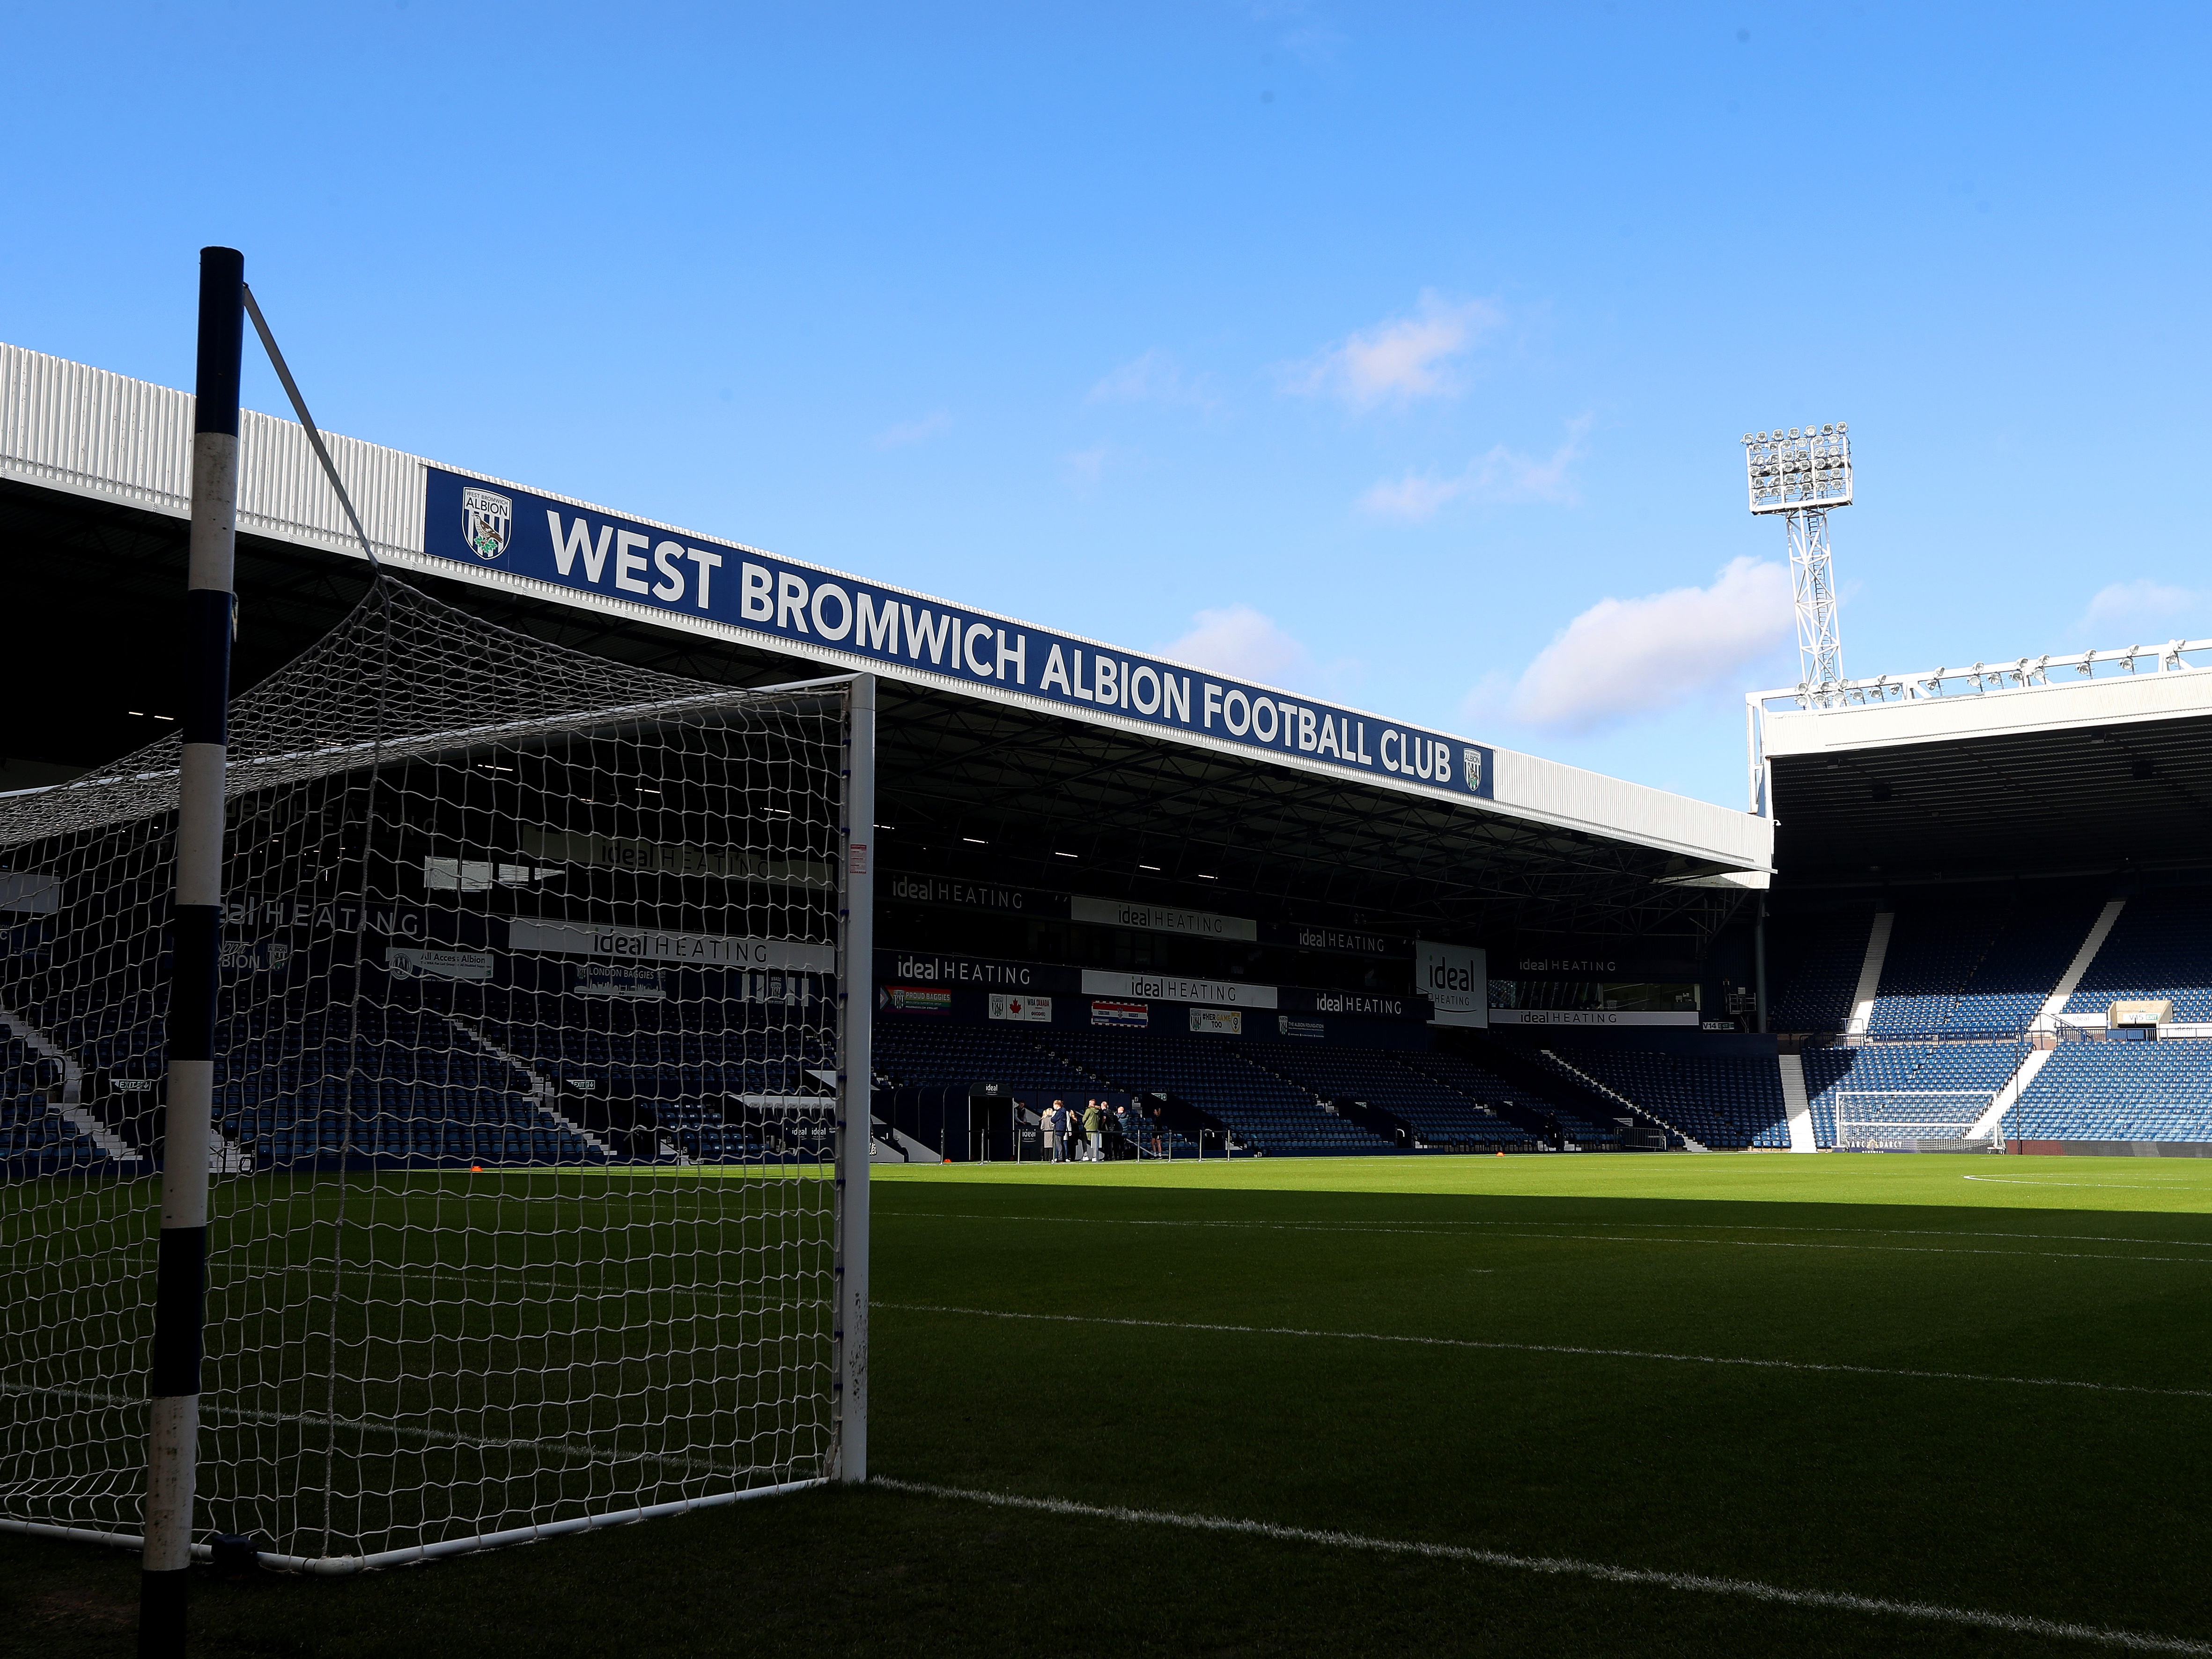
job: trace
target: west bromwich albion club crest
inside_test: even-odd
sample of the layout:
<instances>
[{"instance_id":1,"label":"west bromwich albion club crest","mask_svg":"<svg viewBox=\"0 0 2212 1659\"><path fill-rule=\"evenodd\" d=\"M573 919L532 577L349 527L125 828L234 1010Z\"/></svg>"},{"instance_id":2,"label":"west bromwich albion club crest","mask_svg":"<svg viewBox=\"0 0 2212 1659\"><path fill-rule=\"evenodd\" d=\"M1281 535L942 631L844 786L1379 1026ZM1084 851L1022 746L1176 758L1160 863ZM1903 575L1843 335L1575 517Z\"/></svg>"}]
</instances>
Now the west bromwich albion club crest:
<instances>
[{"instance_id":1,"label":"west bromwich albion club crest","mask_svg":"<svg viewBox=\"0 0 2212 1659\"><path fill-rule=\"evenodd\" d=\"M465 537L469 550L483 561L496 561L507 549L512 531L513 508L510 498L478 487L464 489Z\"/></svg>"},{"instance_id":2,"label":"west bromwich albion club crest","mask_svg":"<svg viewBox=\"0 0 2212 1659\"><path fill-rule=\"evenodd\" d=\"M1482 783L1482 750L1468 746L1462 750L1464 785L1470 793L1480 793Z\"/></svg>"}]
</instances>

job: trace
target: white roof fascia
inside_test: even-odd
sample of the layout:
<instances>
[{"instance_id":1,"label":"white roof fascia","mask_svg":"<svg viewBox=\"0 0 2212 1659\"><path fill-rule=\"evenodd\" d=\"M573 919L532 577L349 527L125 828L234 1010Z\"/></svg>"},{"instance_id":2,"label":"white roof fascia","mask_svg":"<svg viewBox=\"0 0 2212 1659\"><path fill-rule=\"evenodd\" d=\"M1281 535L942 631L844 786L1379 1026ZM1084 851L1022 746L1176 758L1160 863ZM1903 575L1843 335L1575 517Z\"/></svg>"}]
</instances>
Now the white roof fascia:
<instances>
[{"instance_id":1,"label":"white roof fascia","mask_svg":"<svg viewBox=\"0 0 2212 1659\"><path fill-rule=\"evenodd\" d=\"M1891 702L1818 709L1767 710L1763 725L1763 751L1769 758L2054 732L2090 726L2120 725L2212 714L2212 669L2193 668L1990 690L1980 695L1903 699Z\"/></svg>"}]
</instances>

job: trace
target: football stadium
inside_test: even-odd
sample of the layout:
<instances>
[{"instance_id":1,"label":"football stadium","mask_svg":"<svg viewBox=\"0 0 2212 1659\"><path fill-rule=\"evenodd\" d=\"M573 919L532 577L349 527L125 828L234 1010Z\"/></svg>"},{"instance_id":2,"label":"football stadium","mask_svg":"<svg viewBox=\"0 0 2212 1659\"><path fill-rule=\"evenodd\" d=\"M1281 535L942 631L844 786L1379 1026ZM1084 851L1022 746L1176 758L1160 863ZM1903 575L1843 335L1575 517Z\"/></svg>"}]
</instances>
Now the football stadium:
<instances>
[{"instance_id":1,"label":"football stadium","mask_svg":"<svg viewBox=\"0 0 2212 1659\"><path fill-rule=\"evenodd\" d=\"M17 683L0 759L0 1577L26 1653L118 1652L163 1583L189 1584L191 1652L2129 1652L2212 1653L2204 1581L2212 1133L2212 641L1844 678L1747 695L1747 804L1728 808L1012 617L658 519L252 410L211 422L204 313L201 395L0 345L0 537L11 552ZM1746 434L1754 508L1808 514L1850 499L1840 434Z\"/></svg>"}]
</instances>

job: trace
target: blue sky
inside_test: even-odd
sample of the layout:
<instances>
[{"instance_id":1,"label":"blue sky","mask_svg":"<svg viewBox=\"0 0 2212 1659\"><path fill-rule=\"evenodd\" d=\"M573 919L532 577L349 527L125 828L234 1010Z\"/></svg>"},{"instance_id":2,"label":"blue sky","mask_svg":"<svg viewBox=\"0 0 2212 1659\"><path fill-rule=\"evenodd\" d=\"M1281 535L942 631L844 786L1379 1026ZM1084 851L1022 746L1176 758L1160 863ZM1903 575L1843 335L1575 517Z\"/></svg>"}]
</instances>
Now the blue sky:
<instances>
[{"instance_id":1,"label":"blue sky","mask_svg":"<svg viewBox=\"0 0 2212 1659\"><path fill-rule=\"evenodd\" d=\"M1745 512L1739 437L1746 428L1849 420L1860 501L1833 521L1846 672L1867 674L2212 633L2212 592L2187 495L2206 437L2205 11L2120 7L1130 5L735 8L208 3L0 7L15 75L0 121L13 162L0 258L0 338L172 385L190 385L193 258L203 242L234 243L326 427L1135 647L1156 647L1624 776L1740 805L1742 690L1795 678L1779 526ZM248 399L280 410L274 379L256 369Z\"/></svg>"}]
</instances>

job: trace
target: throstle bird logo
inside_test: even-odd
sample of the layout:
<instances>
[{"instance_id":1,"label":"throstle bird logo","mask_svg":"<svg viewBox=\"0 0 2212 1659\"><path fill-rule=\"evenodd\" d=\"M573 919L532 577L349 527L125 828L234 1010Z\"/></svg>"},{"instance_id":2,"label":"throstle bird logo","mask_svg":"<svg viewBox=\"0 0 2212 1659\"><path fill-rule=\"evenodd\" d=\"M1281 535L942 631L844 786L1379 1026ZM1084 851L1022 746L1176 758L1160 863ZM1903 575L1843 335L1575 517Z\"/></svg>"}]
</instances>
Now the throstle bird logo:
<instances>
[{"instance_id":1,"label":"throstle bird logo","mask_svg":"<svg viewBox=\"0 0 2212 1659\"><path fill-rule=\"evenodd\" d=\"M1482 782L1482 750L1468 746L1462 750L1463 769L1463 781L1469 793L1480 793Z\"/></svg>"},{"instance_id":2,"label":"throstle bird logo","mask_svg":"<svg viewBox=\"0 0 2212 1659\"><path fill-rule=\"evenodd\" d=\"M509 498L485 489L470 488L464 490L465 539L471 551L482 561L491 562L501 556L509 544L513 522L513 504Z\"/></svg>"}]
</instances>

